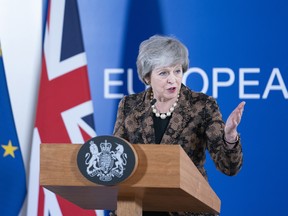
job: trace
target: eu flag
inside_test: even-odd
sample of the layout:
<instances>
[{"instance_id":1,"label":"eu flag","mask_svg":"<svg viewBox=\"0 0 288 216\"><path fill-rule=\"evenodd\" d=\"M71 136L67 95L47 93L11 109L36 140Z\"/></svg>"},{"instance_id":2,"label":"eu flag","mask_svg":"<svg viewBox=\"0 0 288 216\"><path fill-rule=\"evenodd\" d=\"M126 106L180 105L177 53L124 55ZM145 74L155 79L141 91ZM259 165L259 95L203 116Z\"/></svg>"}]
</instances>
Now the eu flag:
<instances>
[{"instance_id":1,"label":"eu flag","mask_svg":"<svg viewBox=\"0 0 288 216\"><path fill-rule=\"evenodd\" d=\"M1 47L0 45L0 216L17 216L21 210L26 194L26 180L24 166L16 130L13 117L7 85L6 80L3 61Z\"/></svg>"}]
</instances>

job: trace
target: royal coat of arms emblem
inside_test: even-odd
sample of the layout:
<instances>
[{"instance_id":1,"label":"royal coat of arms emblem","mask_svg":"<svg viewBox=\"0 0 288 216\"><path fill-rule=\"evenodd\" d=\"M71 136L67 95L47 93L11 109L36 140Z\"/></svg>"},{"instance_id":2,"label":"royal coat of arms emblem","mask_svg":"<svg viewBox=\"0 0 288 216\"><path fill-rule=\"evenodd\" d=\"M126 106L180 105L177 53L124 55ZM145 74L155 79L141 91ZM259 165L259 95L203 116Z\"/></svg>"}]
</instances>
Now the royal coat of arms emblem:
<instances>
[{"instance_id":1,"label":"royal coat of arms emblem","mask_svg":"<svg viewBox=\"0 0 288 216\"><path fill-rule=\"evenodd\" d=\"M86 142L80 149L77 158L77 162L81 173L88 179L98 184L111 185L124 180L134 172L135 166L136 156L134 151L131 145L124 140L113 136L100 136L92 139Z\"/></svg>"}]
</instances>

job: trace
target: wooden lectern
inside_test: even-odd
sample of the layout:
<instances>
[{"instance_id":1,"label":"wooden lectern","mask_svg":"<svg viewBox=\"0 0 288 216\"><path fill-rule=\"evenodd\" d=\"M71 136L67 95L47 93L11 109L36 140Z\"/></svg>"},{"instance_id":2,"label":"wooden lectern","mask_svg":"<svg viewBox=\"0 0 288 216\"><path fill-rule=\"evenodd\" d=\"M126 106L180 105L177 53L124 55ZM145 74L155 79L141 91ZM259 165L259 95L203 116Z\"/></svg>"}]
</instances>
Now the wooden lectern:
<instances>
[{"instance_id":1,"label":"wooden lectern","mask_svg":"<svg viewBox=\"0 0 288 216\"><path fill-rule=\"evenodd\" d=\"M98 185L86 179L80 172L77 166L77 154L81 146L80 144L41 144L40 148L40 185L79 206L85 209L102 209L113 210L117 209L117 216L138 215L142 215L142 211L188 211L195 212L220 213L220 200L207 182L184 151L180 145L132 144L138 156L138 166L134 174L124 182L114 186L106 186Z\"/></svg>"}]
</instances>

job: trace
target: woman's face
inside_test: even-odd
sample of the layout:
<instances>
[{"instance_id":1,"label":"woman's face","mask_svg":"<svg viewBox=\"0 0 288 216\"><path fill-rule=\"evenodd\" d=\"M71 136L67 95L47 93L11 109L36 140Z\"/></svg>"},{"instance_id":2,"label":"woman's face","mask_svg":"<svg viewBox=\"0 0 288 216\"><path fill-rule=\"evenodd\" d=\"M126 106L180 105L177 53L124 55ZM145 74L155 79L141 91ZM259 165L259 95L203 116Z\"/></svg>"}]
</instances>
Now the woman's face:
<instances>
[{"instance_id":1,"label":"woman's face","mask_svg":"<svg viewBox=\"0 0 288 216\"><path fill-rule=\"evenodd\" d=\"M182 81L183 73L181 64L179 64L174 66L168 67L155 68L151 73L150 78L150 84L153 90L154 98L155 98L159 101L165 101L176 98L180 90Z\"/></svg>"}]
</instances>

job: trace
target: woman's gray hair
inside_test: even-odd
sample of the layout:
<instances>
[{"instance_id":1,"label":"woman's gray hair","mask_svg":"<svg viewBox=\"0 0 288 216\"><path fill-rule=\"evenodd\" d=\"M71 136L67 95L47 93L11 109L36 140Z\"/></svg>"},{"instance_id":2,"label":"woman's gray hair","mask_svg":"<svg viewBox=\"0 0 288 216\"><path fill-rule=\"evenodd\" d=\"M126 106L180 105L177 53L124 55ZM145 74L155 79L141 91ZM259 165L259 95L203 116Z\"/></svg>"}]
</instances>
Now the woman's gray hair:
<instances>
[{"instance_id":1,"label":"woman's gray hair","mask_svg":"<svg viewBox=\"0 0 288 216\"><path fill-rule=\"evenodd\" d=\"M183 72L187 71L189 64L188 54L188 50L185 45L183 45L180 41L172 37L155 35L144 41L140 45L136 65L137 63L137 69L139 78L145 85L146 83L145 78L149 77L153 69L161 67L165 67L172 66L178 64L182 65Z\"/></svg>"}]
</instances>

